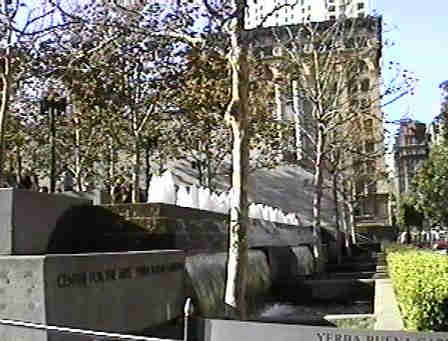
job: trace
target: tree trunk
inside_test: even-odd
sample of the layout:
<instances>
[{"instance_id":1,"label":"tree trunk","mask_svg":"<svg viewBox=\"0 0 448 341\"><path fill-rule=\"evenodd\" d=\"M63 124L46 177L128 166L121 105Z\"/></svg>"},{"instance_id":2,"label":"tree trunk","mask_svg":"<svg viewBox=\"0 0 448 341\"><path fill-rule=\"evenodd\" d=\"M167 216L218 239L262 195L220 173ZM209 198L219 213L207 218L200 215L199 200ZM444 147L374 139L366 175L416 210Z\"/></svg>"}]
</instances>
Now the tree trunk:
<instances>
[{"instance_id":1,"label":"tree trunk","mask_svg":"<svg viewBox=\"0 0 448 341\"><path fill-rule=\"evenodd\" d=\"M3 24L6 24L6 46L3 50L2 57L0 61L2 71L0 76L2 83L2 88L0 108L0 187L5 179L4 169L5 163L4 157L5 153L5 132L10 99L11 83L11 52L12 32L9 26L12 22L10 15L5 15L6 22ZM4 14L8 13L9 0L4 0L0 2L1 8L1 12Z\"/></svg>"},{"instance_id":2,"label":"tree trunk","mask_svg":"<svg viewBox=\"0 0 448 341\"><path fill-rule=\"evenodd\" d=\"M335 221L336 238L337 254L337 264L341 264L342 260L342 251L341 247L342 243L341 239L340 224L339 202L338 189L338 178L336 173L335 171L332 175L332 188L334 205Z\"/></svg>"},{"instance_id":3,"label":"tree trunk","mask_svg":"<svg viewBox=\"0 0 448 341\"><path fill-rule=\"evenodd\" d=\"M232 196L230 213L229 236L229 245L227 269L227 279L225 295L225 305L235 318L247 319L246 293L247 285L248 246L247 241L248 215L248 202L247 193L249 162L248 127L248 109L249 77L247 55L248 51L246 43L241 40L244 27L245 0L231 0L229 5L236 10L237 16L231 19L227 28L231 43L231 50L228 58L232 69L232 98L225 117L232 127L233 137L232 159L233 164L232 181Z\"/></svg>"},{"instance_id":4,"label":"tree trunk","mask_svg":"<svg viewBox=\"0 0 448 341\"><path fill-rule=\"evenodd\" d=\"M115 162L115 151L112 138L109 139L109 144L108 148L109 150L108 171L109 182L110 186L109 188L109 192L111 203L115 203L116 193L115 194L116 190L115 174L116 176L115 167L116 167Z\"/></svg>"},{"instance_id":5,"label":"tree trunk","mask_svg":"<svg viewBox=\"0 0 448 341\"><path fill-rule=\"evenodd\" d=\"M349 210L349 221L350 233L353 245L356 244L356 226L355 216L354 203L352 195L353 191L352 185L350 185L350 193L348 199L347 205Z\"/></svg>"},{"instance_id":6,"label":"tree trunk","mask_svg":"<svg viewBox=\"0 0 448 341\"><path fill-rule=\"evenodd\" d=\"M245 320L247 314L245 297L247 277L247 264L248 260L247 247L248 206L247 193L248 154L247 151L248 147L242 145L247 142L240 127L235 122L231 125L234 131L233 160L232 191L232 199L230 215L229 248L229 252L227 272L227 279L225 303L235 309L238 317Z\"/></svg>"},{"instance_id":7,"label":"tree trunk","mask_svg":"<svg viewBox=\"0 0 448 341\"><path fill-rule=\"evenodd\" d=\"M75 167L74 172L76 183L78 190L79 191L83 191L82 180L81 175L81 151L80 130L80 123L79 118L75 117L74 117L75 129L75 161Z\"/></svg>"},{"instance_id":8,"label":"tree trunk","mask_svg":"<svg viewBox=\"0 0 448 341\"><path fill-rule=\"evenodd\" d=\"M302 136L303 122L301 122L301 117L302 113L300 100L299 93L299 84L297 80L292 81L293 103L294 114L295 126L295 136L296 142L295 140L296 156L298 162L303 161L303 149Z\"/></svg>"},{"instance_id":9,"label":"tree trunk","mask_svg":"<svg viewBox=\"0 0 448 341\"><path fill-rule=\"evenodd\" d=\"M140 174L141 162L140 153L139 138L138 136L134 136L133 164L132 185L131 201L134 203L140 202Z\"/></svg>"},{"instance_id":10,"label":"tree trunk","mask_svg":"<svg viewBox=\"0 0 448 341\"><path fill-rule=\"evenodd\" d=\"M346 252L347 256L350 257L352 256L351 243L350 244L351 235L350 233L348 224L347 219L346 205L344 204L342 209L341 210L341 218L343 226L344 236L344 245Z\"/></svg>"},{"instance_id":11,"label":"tree trunk","mask_svg":"<svg viewBox=\"0 0 448 341\"><path fill-rule=\"evenodd\" d=\"M351 257L352 255L351 242L351 233L349 227L348 219L347 215L348 205L348 201L346 193L346 189L342 183L341 190L342 188L343 203L341 211L341 218L343 225L345 243L345 247L347 254L347 256Z\"/></svg>"},{"instance_id":12,"label":"tree trunk","mask_svg":"<svg viewBox=\"0 0 448 341\"><path fill-rule=\"evenodd\" d=\"M18 181L19 184L22 178L23 170L22 161L21 150L19 146L20 145L16 145L16 165L17 173L16 178Z\"/></svg>"},{"instance_id":13,"label":"tree trunk","mask_svg":"<svg viewBox=\"0 0 448 341\"><path fill-rule=\"evenodd\" d=\"M207 170L207 186L212 192L214 189L214 188L212 184L212 180L213 178L212 174L211 159L209 156L209 155L206 154Z\"/></svg>"},{"instance_id":14,"label":"tree trunk","mask_svg":"<svg viewBox=\"0 0 448 341\"><path fill-rule=\"evenodd\" d=\"M9 106L10 92L10 48L6 47L6 52L2 59L0 59L0 63L2 61L4 70L1 74L2 86L1 100L0 107L0 185L5 179L4 169L5 141L5 133L7 117L8 110Z\"/></svg>"},{"instance_id":15,"label":"tree trunk","mask_svg":"<svg viewBox=\"0 0 448 341\"><path fill-rule=\"evenodd\" d=\"M324 165L323 162L323 157L325 138L323 128L320 123L317 132L316 156L314 177L313 178L313 185L314 189L313 198L313 238L314 236L313 252L316 259L319 259L321 256L321 247L322 249L321 241L321 202L323 191L323 174L322 174Z\"/></svg>"},{"instance_id":16,"label":"tree trunk","mask_svg":"<svg viewBox=\"0 0 448 341\"><path fill-rule=\"evenodd\" d=\"M145 153L145 194L146 198L149 191L150 184L152 176L151 173L151 165L150 163L151 149L149 144L146 144Z\"/></svg>"},{"instance_id":17,"label":"tree trunk","mask_svg":"<svg viewBox=\"0 0 448 341\"><path fill-rule=\"evenodd\" d=\"M332 188L334 205L335 221L335 225L336 231L340 231L340 219L339 208L338 203L339 205L338 186L338 182L336 173L332 173Z\"/></svg>"}]
</instances>

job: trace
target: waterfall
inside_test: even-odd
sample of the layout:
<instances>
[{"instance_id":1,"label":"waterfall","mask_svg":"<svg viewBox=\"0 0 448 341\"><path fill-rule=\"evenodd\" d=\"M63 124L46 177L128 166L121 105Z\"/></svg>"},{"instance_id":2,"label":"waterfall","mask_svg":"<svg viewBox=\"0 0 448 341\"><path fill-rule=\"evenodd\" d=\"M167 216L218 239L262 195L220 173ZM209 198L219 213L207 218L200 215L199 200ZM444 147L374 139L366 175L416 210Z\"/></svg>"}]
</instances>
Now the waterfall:
<instances>
[{"instance_id":1,"label":"waterfall","mask_svg":"<svg viewBox=\"0 0 448 341\"><path fill-rule=\"evenodd\" d=\"M177 199L176 203L178 206L187 207L194 207L193 199L189 191L186 186L180 185L178 190L177 193Z\"/></svg>"},{"instance_id":2,"label":"waterfall","mask_svg":"<svg viewBox=\"0 0 448 341\"><path fill-rule=\"evenodd\" d=\"M172 172L167 171L161 176L153 176L151 180L150 185L148 192L148 197L147 202L158 202L172 204L176 204L176 191L174 178Z\"/></svg>"},{"instance_id":3,"label":"waterfall","mask_svg":"<svg viewBox=\"0 0 448 341\"><path fill-rule=\"evenodd\" d=\"M216 197L217 202L216 207L216 211L220 213L227 214L229 213L229 206L230 208L229 201L229 196L227 192L222 192L221 194L217 195L217 199Z\"/></svg>"},{"instance_id":4,"label":"waterfall","mask_svg":"<svg viewBox=\"0 0 448 341\"><path fill-rule=\"evenodd\" d=\"M226 271L227 253L217 253L215 254L202 254L187 257L186 261L187 281L190 285L188 289L193 296L195 305L199 308L200 314L205 317L216 317L223 316L224 310L223 298L225 290L226 278ZM271 287L272 280L271 279L270 270L265 253L258 250L250 250L248 267L252 270L248 272L248 301L253 302L258 297L267 293Z\"/></svg>"},{"instance_id":5,"label":"waterfall","mask_svg":"<svg viewBox=\"0 0 448 341\"><path fill-rule=\"evenodd\" d=\"M213 203L211 199L211 193L209 189L204 187L200 187L199 190L198 195L199 193L199 209L209 211L213 211L213 207L214 207Z\"/></svg>"},{"instance_id":6,"label":"waterfall","mask_svg":"<svg viewBox=\"0 0 448 341\"><path fill-rule=\"evenodd\" d=\"M191 208L199 208L199 190L197 186L193 185L190 188L189 195L190 193L192 204Z\"/></svg>"},{"instance_id":7,"label":"waterfall","mask_svg":"<svg viewBox=\"0 0 448 341\"><path fill-rule=\"evenodd\" d=\"M208 211L212 211L225 214L229 213L232 197L231 191L219 193L211 192L209 188L204 187L200 187L193 185L189 187L176 184L174 175L169 171L165 171L162 176L153 176L149 186L147 203L163 203L172 204L184 207L189 207ZM283 224L295 225L302 226L301 222L297 219L296 214L285 212L278 208L271 207L261 203L251 203L249 206L249 217L253 219L260 219Z\"/></svg>"},{"instance_id":8,"label":"waterfall","mask_svg":"<svg viewBox=\"0 0 448 341\"><path fill-rule=\"evenodd\" d=\"M305 246L298 246L292 248L293 253L295 254L298 261L297 263L298 267L297 272L299 275L310 275L314 273L314 261L313 257L312 252L309 247Z\"/></svg>"}]
</instances>

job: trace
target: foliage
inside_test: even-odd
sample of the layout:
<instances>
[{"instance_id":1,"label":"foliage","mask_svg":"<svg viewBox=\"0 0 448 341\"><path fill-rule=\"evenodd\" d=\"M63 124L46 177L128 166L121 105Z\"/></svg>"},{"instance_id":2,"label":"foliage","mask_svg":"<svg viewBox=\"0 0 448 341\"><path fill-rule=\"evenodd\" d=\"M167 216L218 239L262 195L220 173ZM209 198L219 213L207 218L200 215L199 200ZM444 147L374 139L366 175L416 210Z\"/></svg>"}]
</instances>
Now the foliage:
<instances>
[{"instance_id":1,"label":"foliage","mask_svg":"<svg viewBox=\"0 0 448 341\"><path fill-rule=\"evenodd\" d=\"M424 219L424 215L417 207L417 196L410 194L412 195L406 195L401 197L399 201L399 210L398 223L402 228L407 227L413 226L417 227L421 229L423 224Z\"/></svg>"},{"instance_id":2,"label":"foliage","mask_svg":"<svg viewBox=\"0 0 448 341\"><path fill-rule=\"evenodd\" d=\"M174 97L175 103L179 113L172 118L179 125L178 134L172 136L171 143L178 143L182 155L194 163L199 175L199 180L201 184L212 188L214 176L224 173L228 167L223 166L231 161L231 131L224 120L231 93L230 69L225 57L215 52L212 45L201 49L193 48L187 53L185 71L181 75L182 79ZM251 85L249 95L249 142L251 150L251 156L250 165L251 169L272 167L278 164L280 153L285 144L279 142L279 137L286 138L288 134L288 127L275 119L271 109L273 100L272 82L262 78L263 62L249 56Z\"/></svg>"},{"instance_id":3,"label":"foliage","mask_svg":"<svg viewBox=\"0 0 448 341\"><path fill-rule=\"evenodd\" d=\"M447 226L448 224L448 145L438 145L433 147L428 158L419 169L413 179L413 183L416 195L416 207L434 222Z\"/></svg>"},{"instance_id":4,"label":"foliage","mask_svg":"<svg viewBox=\"0 0 448 341\"><path fill-rule=\"evenodd\" d=\"M437 254L430 251L420 251L408 248L397 251L389 252L387 256L388 270L394 286L406 329L417 331L448 331L448 260L446 255Z\"/></svg>"}]
</instances>

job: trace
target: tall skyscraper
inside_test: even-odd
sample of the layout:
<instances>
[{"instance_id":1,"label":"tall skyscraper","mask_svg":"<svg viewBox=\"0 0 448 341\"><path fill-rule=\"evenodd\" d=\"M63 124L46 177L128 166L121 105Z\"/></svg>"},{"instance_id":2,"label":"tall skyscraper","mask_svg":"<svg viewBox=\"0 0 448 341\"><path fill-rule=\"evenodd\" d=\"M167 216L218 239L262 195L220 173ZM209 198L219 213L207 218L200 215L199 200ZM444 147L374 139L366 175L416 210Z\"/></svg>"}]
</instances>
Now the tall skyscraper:
<instances>
[{"instance_id":1,"label":"tall skyscraper","mask_svg":"<svg viewBox=\"0 0 448 341\"><path fill-rule=\"evenodd\" d=\"M299 24L310 22L317 22L329 20L335 20L343 15L350 18L357 17L362 17L370 14L372 0L249 0L246 19L246 28L249 29L257 27L263 22L263 27ZM285 4L290 4L295 6L285 6L279 10L275 11L273 10Z\"/></svg>"}]
</instances>

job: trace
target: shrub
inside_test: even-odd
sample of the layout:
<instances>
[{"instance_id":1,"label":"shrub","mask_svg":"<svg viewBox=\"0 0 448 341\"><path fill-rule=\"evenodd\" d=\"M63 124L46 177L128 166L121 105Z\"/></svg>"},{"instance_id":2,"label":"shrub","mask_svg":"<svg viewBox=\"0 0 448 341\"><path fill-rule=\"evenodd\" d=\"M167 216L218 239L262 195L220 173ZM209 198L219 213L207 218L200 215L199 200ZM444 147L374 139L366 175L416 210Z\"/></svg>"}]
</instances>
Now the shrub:
<instances>
[{"instance_id":1,"label":"shrub","mask_svg":"<svg viewBox=\"0 0 448 341\"><path fill-rule=\"evenodd\" d=\"M411 249L399 249L387 253L388 270L393 283L399 305L405 325L406 329L420 331L448 331L448 257L431 251L426 251Z\"/></svg>"}]
</instances>

